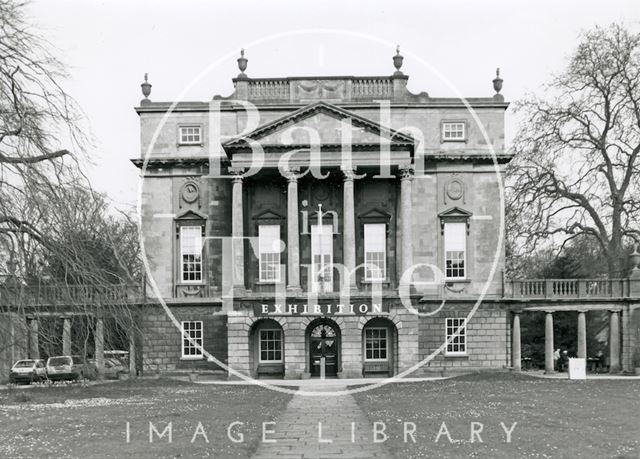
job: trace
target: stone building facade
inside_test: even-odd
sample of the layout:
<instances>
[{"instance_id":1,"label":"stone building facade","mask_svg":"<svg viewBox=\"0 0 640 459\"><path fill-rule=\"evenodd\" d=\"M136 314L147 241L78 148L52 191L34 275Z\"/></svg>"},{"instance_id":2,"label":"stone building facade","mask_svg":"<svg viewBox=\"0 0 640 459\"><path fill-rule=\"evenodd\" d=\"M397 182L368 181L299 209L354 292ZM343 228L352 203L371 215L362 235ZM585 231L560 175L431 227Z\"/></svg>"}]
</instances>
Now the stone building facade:
<instances>
[{"instance_id":1,"label":"stone building facade","mask_svg":"<svg viewBox=\"0 0 640 459\"><path fill-rule=\"evenodd\" d=\"M233 81L235 91L228 97L215 96L210 102L151 102L149 82L142 83L144 98L136 109L141 122L141 156L132 162L142 170L142 237L150 274L148 291L157 298L141 314L143 364L157 370L223 369L233 376L304 378L323 375L343 377L382 376L454 369L498 369L510 366L510 314L503 298L504 243L500 236L503 207L499 185L509 157L504 147L504 112L508 106L500 92L502 80L496 75L493 96L462 99L433 97L425 92L414 94L407 89L408 77L401 72L402 55L393 57L395 71L391 76L248 78L244 54L237 60L241 72Z\"/></svg>"}]
</instances>

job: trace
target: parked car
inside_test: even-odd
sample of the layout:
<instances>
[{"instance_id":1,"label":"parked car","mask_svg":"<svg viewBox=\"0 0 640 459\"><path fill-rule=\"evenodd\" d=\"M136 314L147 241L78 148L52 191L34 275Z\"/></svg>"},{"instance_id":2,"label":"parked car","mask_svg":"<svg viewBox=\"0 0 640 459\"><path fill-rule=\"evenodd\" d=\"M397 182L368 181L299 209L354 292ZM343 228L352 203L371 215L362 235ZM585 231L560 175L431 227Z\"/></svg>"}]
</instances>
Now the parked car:
<instances>
[{"instance_id":1,"label":"parked car","mask_svg":"<svg viewBox=\"0 0 640 459\"><path fill-rule=\"evenodd\" d=\"M46 369L47 375L50 380L77 380L82 376L83 370L82 359L78 356L54 356L56 357L51 357L47 360Z\"/></svg>"},{"instance_id":2,"label":"parked car","mask_svg":"<svg viewBox=\"0 0 640 459\"><path fill-rule=\"evenodd\" d=\"M10 376L9 378L11 383L26 382L26 383L37 382L47 379L47 375L44 363L40 360L34 359L18 360L12 367L10 371Z\"/></svg>"},{"instance_id":3,"label":"parked car","mask_svg":"<svg viewBox=\"0 0 640 459\"><path fill-rule=\"evenodd\" d=\"M104 355L105 359L111 359L116 361L120 363L123 367L128 368L129 364L129 352L122 350L105 350Z\"/></svg>"},{"instance_id":4,"label":"parked car","mask_svg":"<svg viewBox=\"0 0 640 459\"><path fill-rule=\"evenodd\" d=\"M124 374L128 372L127 368L122 364L122 362L115 358L104 358L104 369L103 376L107 379L119 379L120 374ZM95 359L91 359L87 361L91 368L97 373L97 365Z\"/></svg>"},{"instance_id":5,"label":"parked car","mask_svg":"<svg viewBox=\"0 0 640 459\"><path fill-rule=\"evenodd\" d=\"M79 365L81 366L80 373L81 377L84 379L94 380L97 379L98 373L97 365L95 363L95 359L89 359Z\"/></svg>"}]
</instances>

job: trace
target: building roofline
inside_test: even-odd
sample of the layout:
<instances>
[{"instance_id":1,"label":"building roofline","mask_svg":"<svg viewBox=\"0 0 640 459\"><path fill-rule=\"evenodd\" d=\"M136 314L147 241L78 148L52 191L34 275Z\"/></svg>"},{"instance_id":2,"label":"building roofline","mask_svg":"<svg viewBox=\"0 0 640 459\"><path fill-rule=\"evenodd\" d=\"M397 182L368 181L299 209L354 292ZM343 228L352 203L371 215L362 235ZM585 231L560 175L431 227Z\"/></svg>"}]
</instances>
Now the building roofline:
<instances>
[{"instance_id":1,"label":"building roofline","mask_svg":"<svg viewBox=\"0 0 640 459\"><path fill-rule=\"evenodd\" d=\"M505 110L509 107L510 103L490 97L473 97L464 99L456 98L431 98L423 102L396 102L389 100L391 108L427 109L450 108L467 108L465 101L474 109L501 109ZM137 114L145 113L190 112L209 112L211 103L200 101L165 102L155 102L147 101L143 104L134 107ZM252 101L253 105L261 109L291 111L305 107L309 103L268 103ZM380 103L368 102L357 103L351 102L332 102L333 105L346 110L353 110L380 107ZM220 111L244 111L245 107L239 104L235 104L221 99Z\"/></svg>"}]
</instances>

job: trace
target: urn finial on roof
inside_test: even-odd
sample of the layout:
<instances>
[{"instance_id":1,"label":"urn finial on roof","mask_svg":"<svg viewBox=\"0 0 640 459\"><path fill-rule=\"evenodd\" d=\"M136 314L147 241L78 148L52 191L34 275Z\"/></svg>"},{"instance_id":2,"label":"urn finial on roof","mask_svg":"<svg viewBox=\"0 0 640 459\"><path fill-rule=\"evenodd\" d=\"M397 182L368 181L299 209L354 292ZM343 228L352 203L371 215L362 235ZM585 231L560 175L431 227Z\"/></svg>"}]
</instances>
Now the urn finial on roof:
<instances>
[{"instance_id":1,"label":"urn finial on roof","mask_svg":"<svg viewBox=\"0 0 640 459\"><path fill-rule=\"evenodd\" d=\"M142 92L145 101L149 101L149 99L148 98L151 92L152 85L148 82L148 73L144 73L144 81L141 85Z\"/></svg>"},{"instance_id":2,"label":"urn finial on roof","mask_svg":"<svg viewBox=\"0 0 640 459\"><path fill-rule=\"evenodd\" d=\"M240 57L237 59L238 67L241 73L238 76L238 78L247 78L247 75L243 72L245 71L247 67L248 59L244 57L245 50L241 49L240 53Z\"/></svg>"},{"instance_id":3,"label":"urn finial on roof","mask_svg":"<svg viewBox=\"0 0 640 459\"><path fill-rule=\"evenodd\" d=\"M502 88L503 79L501 78L500 77L500 70L498 67L496 70L496 78L493 79L493 87L497 94L498 93L499 93Z\"/></svg>"},{"instance_id":4,"label":"urn finial on roof","mask_svg":"<svg viewBox=\"0 0 640 459\"><path fill-rule=\"evenodd\" d=\"M396 70L393 75L403 75L403 73L399 70L402 66L403 62L403 57L400 53L400 49L399 45L397 45L396 50L396 54L393 58L393 63Z\"/></svg>"}]
</instances>

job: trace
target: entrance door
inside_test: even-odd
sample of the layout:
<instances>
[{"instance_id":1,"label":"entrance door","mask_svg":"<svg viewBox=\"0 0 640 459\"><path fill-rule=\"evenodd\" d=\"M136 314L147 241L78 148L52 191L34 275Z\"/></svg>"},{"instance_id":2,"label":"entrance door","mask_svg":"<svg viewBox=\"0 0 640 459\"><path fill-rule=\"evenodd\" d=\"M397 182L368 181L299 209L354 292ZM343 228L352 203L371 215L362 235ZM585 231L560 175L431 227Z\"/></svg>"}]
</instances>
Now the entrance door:
<instances>
[{"instance_id":1,"label":"entrance door","mask_svg":"<svg viewBox=\"0 0 640 459\"><path fill-rule=\"evenodd\" d=\"M320 225L316 224L311 226L311 249L312 259L311 288L312 292L331 292L333 289L333 224L324 224Z\"/></svg>"},{"instance_id":2,"label":"entrance door","mask_svg":"<svg viewBox=\"0 0 640 459\"><path fill-rule=\"evenodd\" d=\"M311 331L310 338L310 368L311 376L320 376L321 372L321 358L325 356L325 376L336 376L338 371L339 338L334 328L327 324L320 324Z\"/></svg>"}]
</instances>

